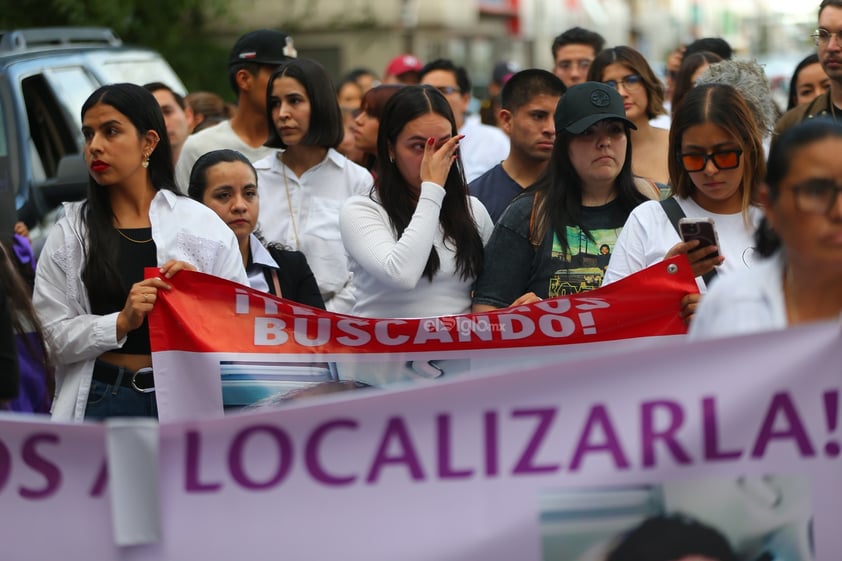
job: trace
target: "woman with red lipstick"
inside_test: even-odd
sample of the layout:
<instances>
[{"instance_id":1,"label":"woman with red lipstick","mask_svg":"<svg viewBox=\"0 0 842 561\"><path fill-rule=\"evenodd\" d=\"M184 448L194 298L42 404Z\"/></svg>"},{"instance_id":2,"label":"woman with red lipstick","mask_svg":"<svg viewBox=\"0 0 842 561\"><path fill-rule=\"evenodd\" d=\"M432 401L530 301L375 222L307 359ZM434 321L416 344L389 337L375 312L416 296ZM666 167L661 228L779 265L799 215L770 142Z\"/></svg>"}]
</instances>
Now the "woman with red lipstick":
<instances>
[{"instance_id":1,"label":"woman with red lipstick","mask_svg":"<svg viewBox=\"0 0 842 561\"><path fill-rule=\"evenodd\" d=\"M758 186L766 170L762 137L749 106L735 88L724 84L706 84L693 88L676 109L670 133L670 171L672 191L670 202L675 201L684 216L713 218L720 247L709 246L697 250L698 241L682 242L676 229L663 204L649 203L639 206L631 215L614 249L604 280L606 284L620 279L666 258L685 253L691 261L701 293L707 291L707 281L701 278L716 269L718 274L725 274L751 266L754 248L753 235L762 213L756 205ZM700 295L694 294L685 298L684 315L689 320Z\"/></svg>"},{"instance_id":2,"label":"woman with red lipstick","mask_svg":"<svg viewBox=\"0 0 842 561\"><path fill-rule=\"evenodd\" d=\"M323 67L316 62L305 58L296 58L282 65L269 79L267 91L267 119L270 124L270 138L265 144L279 150L254 163L261 189L260 231L267 240L304 253L317 280L326 308L332 312L349 313L354 301L350 272L339 231L339 209L347 198L356 194L367 194L372 186L372 176L366 169L350 161L336 150L344 134L342 116L331 81Z\"/></svg>"},{"instance_id":3,"label":"woman with red lipstick","mask_svg":"<svg viewBox=\"0 0 842 561\"><path fill-rule=\"evenodd\" d=\"M556 140L547 170L537 182L510 204L497 223L485 252L485 268L476 283L472 311L477 312L534 302L544 298L581 292L599 287L603 273L601 265L606 256L604 245L612 249L630 212L640 203L658 196L648 182L634 177L631 170L631 146L629 137L634 124L626 117L622 98L614 88L598 82L586 82L572 86L562 97L555 111Z\"/></svg>"},{"instance_id":4,"label":"woman with red lipstick","mask_svg":"<svg viewBox=\"0 0 842 561\"><path fill-rule=\"evenodd\" d=\"M664 87L642 54L630 47L620 46L606 49L599 53L590 66L588 79L605 83L616 89L623 99L626 116L636 127L632 130L630 140L633 147L632 170L636 176L642 177L661 185L665 193L669 179L668 164L668 151L669 133L667 129L655 127L650 124L651 120L666 113L664 106Z\"/></svg>"},{"instance_id":5,"label":"woman with red lipstick","mask_svg":"<svg viewBox=\"0 0 842 561\"><path fill-rule=\"evenodd\" d=\"M247 284L234 235L208 208L176 193L171 154L161 109L150 92L134 84L112 84L100 88L87 99L81 112L84 152L90 175L87 200L65 205L65 215L51 231L39 259L33 299L56 367L56 392L52 412L53 418L64 421L126 416L157 416L147 316L155 304L160 290L170 290L167 280L183 269L197 270ZM144 280L145 267L159 267L160 275Z\"/></svg>"},{"instance_id":6,"label":"woman with red lipstick","mask_svg":"<svg viewBox=\"0 0 842 561\"><path fill-rule=\"evenodd\" d=\"M253 166L243 154L234 150L220 149L203 154L192 167L187 195L210 208L232 229L237 238L243 263L252 288L307 305L324 309L324 304L315 279L305 257L301 252L286 250L275 244L265 247L255 232L259 210L259 199L257 177Z\"/></svg>"}]
</instances>

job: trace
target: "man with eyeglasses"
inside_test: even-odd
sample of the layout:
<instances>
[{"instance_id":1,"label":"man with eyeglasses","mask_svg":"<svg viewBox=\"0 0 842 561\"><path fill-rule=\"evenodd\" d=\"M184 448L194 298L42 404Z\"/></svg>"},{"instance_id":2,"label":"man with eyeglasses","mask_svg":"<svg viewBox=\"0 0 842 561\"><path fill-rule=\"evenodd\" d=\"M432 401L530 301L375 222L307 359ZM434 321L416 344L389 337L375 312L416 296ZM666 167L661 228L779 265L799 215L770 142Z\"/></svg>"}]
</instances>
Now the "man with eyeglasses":
<instances>
[{"instance_id":1,"label":"man with eyeglasses","mask_svg":"<svg viewBox=\"0 0 842 561\"><path fill-rule=\"evenodd\" d=\"M820 116L832 118L838 122L842 122L842 0L823 0L820 5L818 13L818 27L812 35L816 44L819 61L830 81L830 87L825 93L819 96L812 101L796 107L784 114L776 123L772 143L787 129L804 120Z\"/></svg>"},{"instance_id":2,"label":"man with eyeglasses","mask_svg":"<svg viewBox=\"0 0 842 561\"><path fill-rule=\"evenodd\" d=\"M580 27L574 27L563 32L554 39L552 46L552 52L554 64L553 72L568 88L572 85L586 81L588 71L593 60L600 51L604 48L605 40L600 34Z\"/></svg>"},{"instance_id":3,"label":"man with eyeglasses","mask_svg":"<svg viewBox=\"0 0 842 561\"><path fill-rule=\"evenodd\" d=\"M432 86L441 92L448 101L453 112L458 133L465 136L459 143L461 160L467 182L471 182L506 158L510 149L509 137L497 127L482 124L479 115L467 115L468 109L471 99L471 83L466 69L447 59L437 59L425 65L421 71L421 84Z\"/></svg>"}]
</instances>

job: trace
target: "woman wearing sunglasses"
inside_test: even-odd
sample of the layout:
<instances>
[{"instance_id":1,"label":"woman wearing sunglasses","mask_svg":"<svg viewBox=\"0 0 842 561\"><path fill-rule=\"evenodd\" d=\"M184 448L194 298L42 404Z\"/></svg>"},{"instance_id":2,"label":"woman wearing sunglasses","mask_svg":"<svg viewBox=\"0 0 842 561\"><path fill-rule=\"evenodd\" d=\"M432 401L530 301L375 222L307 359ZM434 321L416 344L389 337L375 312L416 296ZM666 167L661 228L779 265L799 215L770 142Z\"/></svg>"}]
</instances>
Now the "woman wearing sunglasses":
<instances>
[{"instance_id":1,"label":"woman wearing sunglasses","mask_svg":"<svg viewBox=\"0 0 842 561\"><path fill-rule=\"evenodd\" d=\"M804 323L839 318L842 311L842 162L842 125L828 119L810 119L786 131L773 146L765 182L759 194L766 215L756 235L757 252L767 259L759 259L754 267L718 281L706 297L690 329L691 338L704 338L777 329Z\"/></svg>"},{"instance_id":2,"label":"woman wearing sunglasses","mask_svg":"<svg viewBox=\"0 0 842 561\"><path fill-rule=\"evenodd\" d=\"M669 141L671 194L684 216L713 218L718 235L719 247L714 245L700 248L698 241L682 242L665 206L666 201L645 203L633 211L618 239L610 260L603 284L616 281L664 259L683 253L689 257L701 293L707 290L705 274L709 281L714 268L719 275L750 267L754 249L753 235L762 213L755 204L757 187L765 173L765 162L761 136L752 113L744 99L733 87L723 84L707 84L698 86L689 92L676 110L672 123ZM686 296L683 305L683 315L688 321L695 309L699 294Z\"/></svg>"},{"instance_id":3,"label":"woman wearing sunglasses","mask_svg":"<svg viewBox=\"0 0 842 561\"><path fill-rule=\"evenodd\" d=\"M588 80L602 82L616 89L622 97L627 118L636 126L631 135L632 153L632 171L634 175L658 184L659 189L666 193L669 178L668 165L668 149L669 133L667 129L652 126L650 120L666 113L664 106L664 87L642 54L630 47L619 46L603 50L594 60L589 71Z\"/></svg>"}]
</instances>

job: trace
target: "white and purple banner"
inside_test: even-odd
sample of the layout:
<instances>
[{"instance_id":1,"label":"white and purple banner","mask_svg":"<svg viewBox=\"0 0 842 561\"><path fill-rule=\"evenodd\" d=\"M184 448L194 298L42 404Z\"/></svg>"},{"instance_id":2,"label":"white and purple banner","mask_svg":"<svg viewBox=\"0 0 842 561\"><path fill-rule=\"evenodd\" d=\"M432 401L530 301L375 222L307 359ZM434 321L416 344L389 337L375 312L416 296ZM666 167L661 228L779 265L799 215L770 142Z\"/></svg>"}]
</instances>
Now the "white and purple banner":
<instances>
[{"instance_id":1,"label":"white and purple banner","mask_svg":"<svg viewBox=\"0 0 842 561\"><path fill-rule=\"evenodd\" d=\"M3 558L16 561L62 558L134 560L327 559L436 561L600 561L622 535L641 521L676 512L717 529L742 560L836 561L842 548L842 480L840 408L842 385L842 329L834 323L691 344L676 336L644 348L608 353L579 353L574 359L515 370L476 372L388 390L369 388L281 403L244 414L132 427L131 420L90 426L7 420L0 421L0 503Z\"/></svg>"}]
</instances>

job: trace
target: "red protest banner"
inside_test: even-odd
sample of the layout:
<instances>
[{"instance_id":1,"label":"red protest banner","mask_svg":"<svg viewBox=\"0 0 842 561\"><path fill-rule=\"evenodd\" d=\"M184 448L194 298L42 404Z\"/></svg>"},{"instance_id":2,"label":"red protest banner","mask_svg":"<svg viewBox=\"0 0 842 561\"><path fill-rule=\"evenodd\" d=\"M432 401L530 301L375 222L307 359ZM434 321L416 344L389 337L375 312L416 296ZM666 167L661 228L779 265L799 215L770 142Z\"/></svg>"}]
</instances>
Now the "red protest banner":
<instances>
[{"instance_id":1,"label":"red protest banner","mask_svg":"<svg viewBox=\"0 0 842 561\"><path fill-rule=\"evenodd\" d=\"M685 256L679 256L646 269L621 281L593 291L556 298L525 306L503 309L488 313L413 319L370 319L331 313L303 306L205 274L183 271L170 280L174 290L162 292L150 317L151 344L154 351L224 352L306 354L343 354L441 351L541 347L562 344L573 344L686 333L686 327L679 316L681 297L698 290Z\"/></svg>"}]
</instances>

